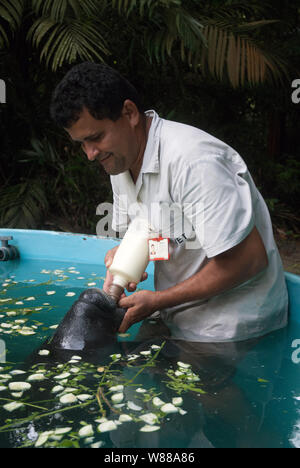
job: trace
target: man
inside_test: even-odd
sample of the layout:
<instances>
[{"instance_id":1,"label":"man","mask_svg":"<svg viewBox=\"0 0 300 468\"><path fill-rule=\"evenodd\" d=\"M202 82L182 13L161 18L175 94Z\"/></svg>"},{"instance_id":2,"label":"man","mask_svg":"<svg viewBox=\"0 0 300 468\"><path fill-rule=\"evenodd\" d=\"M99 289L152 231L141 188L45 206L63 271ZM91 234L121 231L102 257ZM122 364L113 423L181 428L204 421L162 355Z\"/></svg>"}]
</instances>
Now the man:
<instances>
[{"instance_id":1,"label":"man","mask_svg":"<svg viewBox=\"0 0 300 468\"><path fill-rule=\"evenodd\" d=\"M281 261L273 237L270 217L266 206L252 179L242 158L225 143L196 128L162 119L153 111L144 112L136 90L114 70L105 65L84 63L73 68L65 77L54 92L51 109L52 116L59 126L64 127L72 139L80 143L89 160L97 160L111 177L114 200L113 229L121 232L131 219L130 206L135 204L149 208L151 227L165 238L170 232L170 218L164 214L164 207L176 205L184 221L184 230L170 238L170 260L155 262L155 291L142 290L120 299L119 305L128 309L119 331L124 332L132 325L159 311L164 322L170 329L173 337L194 342L233 342L257 337L286 326L288 299ZM105 261L107 267L111 264L116 248L107 253ZM108 271L103 288L107 291L112 279ZM136 285L130 284L127 291L135 291Z\"/></svg>"}]
</instances>

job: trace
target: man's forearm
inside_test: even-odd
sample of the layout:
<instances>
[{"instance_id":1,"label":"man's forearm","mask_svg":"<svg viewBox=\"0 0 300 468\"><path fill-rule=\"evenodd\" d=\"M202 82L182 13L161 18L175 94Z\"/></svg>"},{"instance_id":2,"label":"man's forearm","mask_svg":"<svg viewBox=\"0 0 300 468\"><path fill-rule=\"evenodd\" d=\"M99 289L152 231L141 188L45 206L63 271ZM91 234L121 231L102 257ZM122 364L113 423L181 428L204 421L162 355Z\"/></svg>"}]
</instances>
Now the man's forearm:
<instances>
[{"instance_id":1,"label":"man's forearm","mask_svg":"<svg viewBox=\"0 0 300 468\"><path fill-rule=\"evenodd\" d=\"M177 285L165 290L156 292L155 302L158 310L196 300L201 300L211 298L240 284L250 279L267 267L268 263L267 256L262 241L255 227L254 229L244 241L232 249L211 259L200 271Z\"/></svg>"},{"instance_id":2,"label":"man's forearm","mask_svg":"<svg viewBox=\"0 0 300 468\"><path fill-rule=\"evenodd\" d=\"M215 296L238 285L251 278L247 276L243 277L242 278L239 271L237 275L232 272L224 271L216 266L214 260L211 260L202 270L186 280L172 287L162 291L157 291L156 302L157 300L157 310L196 300L204 300Z\"/></svg>"}]
</instances>

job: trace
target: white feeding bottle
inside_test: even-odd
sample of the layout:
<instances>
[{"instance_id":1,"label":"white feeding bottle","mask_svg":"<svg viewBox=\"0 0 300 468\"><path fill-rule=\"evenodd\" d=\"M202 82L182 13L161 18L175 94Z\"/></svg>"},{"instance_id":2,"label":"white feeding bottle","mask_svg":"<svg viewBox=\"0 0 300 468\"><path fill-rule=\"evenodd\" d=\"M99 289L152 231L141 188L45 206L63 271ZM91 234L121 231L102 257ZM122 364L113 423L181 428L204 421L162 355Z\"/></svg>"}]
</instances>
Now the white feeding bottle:
<instances>
[{"instance_id":1,"label":"white feeding bottle","mask_svg":"<svg viewBox=\"0 0 300 468\"><path fill-rule=\"evenodd\" d=\"M149 237L149 226L147 221L142 218L135 218L130 224L126 233L117 250L109 270L113 277L113 282L109 290L109 294L117 303L124 290L130 282L139 283L149 261L148 241Z\"/></svg>"}]
</instances>

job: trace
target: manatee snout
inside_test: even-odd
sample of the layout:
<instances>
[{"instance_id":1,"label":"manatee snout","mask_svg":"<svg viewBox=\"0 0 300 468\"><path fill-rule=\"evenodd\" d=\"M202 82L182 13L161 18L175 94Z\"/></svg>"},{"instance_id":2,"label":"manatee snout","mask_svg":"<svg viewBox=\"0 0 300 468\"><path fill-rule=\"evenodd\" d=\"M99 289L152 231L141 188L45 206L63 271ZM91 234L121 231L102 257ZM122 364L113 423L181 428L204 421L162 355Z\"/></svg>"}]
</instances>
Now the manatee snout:
<instances>
[{"instance_id":1,"label":"manatee snout","mask_svg":"<svg viewBox=\"0 0 300 468\"><path fill-rule=\"evenodd\" d=\"M91 288L82 292L78 298L67 313L58 327L50 343L50 347L57 349L82 350L87 350L100 348L116 342L116 334L118 330L126 311L125 309L118 308L113 299L102 290L95 288Z\"/></svg>"}]
</instances>

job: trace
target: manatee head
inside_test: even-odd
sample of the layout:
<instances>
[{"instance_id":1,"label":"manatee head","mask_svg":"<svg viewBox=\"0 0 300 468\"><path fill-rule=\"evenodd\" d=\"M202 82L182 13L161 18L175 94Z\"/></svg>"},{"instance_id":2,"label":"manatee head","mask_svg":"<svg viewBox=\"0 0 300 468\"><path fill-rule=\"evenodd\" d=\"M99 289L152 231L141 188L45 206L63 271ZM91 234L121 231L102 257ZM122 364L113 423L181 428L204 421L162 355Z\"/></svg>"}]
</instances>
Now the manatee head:
<instances>
[{"instance_id":1,"label":"manatee head","mask_svg":"<svg viewBox=\"0 0 300 468\"><path fill-rule=\"evenodd\" d=\"M49 344L51 348L77 350L84 350L97 349L111 344L116 342L116 334L126 311L118 307L111 297L107 295L104 291L96 288L91 288L82 292L79 297L74 303L61 322Z\"/></svg>"}]
</instances>

